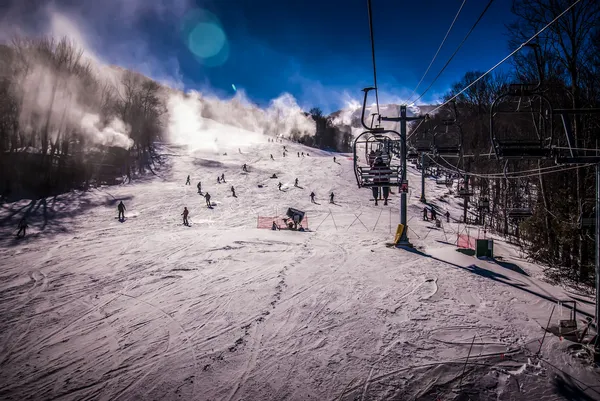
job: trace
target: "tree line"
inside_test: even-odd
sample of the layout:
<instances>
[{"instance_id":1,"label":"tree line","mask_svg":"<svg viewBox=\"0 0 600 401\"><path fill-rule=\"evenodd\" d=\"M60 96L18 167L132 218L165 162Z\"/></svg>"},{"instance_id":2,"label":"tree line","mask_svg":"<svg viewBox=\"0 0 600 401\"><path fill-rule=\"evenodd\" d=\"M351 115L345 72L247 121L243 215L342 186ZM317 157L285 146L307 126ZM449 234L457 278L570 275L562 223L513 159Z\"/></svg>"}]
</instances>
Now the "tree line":
<instances>
[{"instance_id":1,"label":"tree line","mask_svg":"<svg viewBox=\"0 0 600 401\"><path fill-rule=\"evenodd\" d=\"M155 82L135 72L101 67L84 56L83 51L66 38L59 40L49 37L38 38L18 38L0 46L0 192L4 198L43 197L76 188L86 188L90 185L104 182L115 183L118 177L131 177L150 168L157 157L151 145L162 137L166 108L160 94L163 88Z\"/></svg>"},{"instance_id":2,"label":"tree line","mask_svg":"<svg viewBox=\"0 0 600 401\"><path fill-rule=\"evenodd\" d=\"M510 89L510 83L534 83L539 80L543 94L550 100L553 108L575 109L600 107L600 1L583 0L536 39L537 58L534 51L523 49L512 58L512 67L509 73L489 74L439 110L429 123L413 123L414 138L424 138L433 125L443 126L443 119L457 118L456 129L462 141L463 160L445 164L450 170L454 167L472 174L467 181L480 199L486 197L491 201L487 221L490 228L521 241L529 257L548 266L547 273L552 278L581 283L593 283L595 250L593 226L587 226L584 222L595 215L594 202L596 190L594 166L585 166L548 174L548 167L556 165L554 160L511 160L500 163L491 155L490 124L490 110L493 100ZM571 0L514 0L511 8L517 20L508 26L510 49L517 48L572 4ZM574 142L570 146L580 149L592 149L587 153L582 150L579 154L594 154L600 138L600 114L590 114L570 117ZM527 140L538 139L533 122L515 118L506 128L514 139ZM443 100L449 100L481 75L483 71L470 71L454 84ZM506 210L519 205L532 206L533 215L523 221L511 221ZM554 146L568 147L561 117L551 117L553 121ZM512 172L529 171L516 180Z\"/></svg>"}]
</instances>

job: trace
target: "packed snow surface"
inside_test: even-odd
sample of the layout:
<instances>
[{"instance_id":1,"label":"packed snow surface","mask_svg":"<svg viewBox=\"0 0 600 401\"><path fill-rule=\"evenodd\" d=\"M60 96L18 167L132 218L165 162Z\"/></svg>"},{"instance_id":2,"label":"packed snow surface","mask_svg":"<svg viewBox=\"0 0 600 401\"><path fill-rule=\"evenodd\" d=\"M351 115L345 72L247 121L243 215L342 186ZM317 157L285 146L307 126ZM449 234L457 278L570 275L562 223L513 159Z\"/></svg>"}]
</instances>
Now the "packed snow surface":
<instances>
[{"instance_id":1,"label":"packed snow surface","mask_svg":"<svg viewBox=\"0 0 600 401\"><path fill-rule=\"evenodd\" d=\"M129 184L61 195L54 198L1 205L2 237L0 261L0 399L7 400L384 400L526 400L599 399L600 384L593 368L574 356L573 343L548 333L538 358L536 354L554 306L553 324L568 318L569 310L557 304L557 300L577 300L579 322L593 311L593 297L544 282L541 268L524 260L518 248L497 237L493 248L498 260L480 260L456 251L457 233L483 238L483 229L458 223L462 201L428 178L426 186L428 201L442 214L449 210L452 220L438 228L422 218L423 204L419 202L420 172L409 167L409 238L418 250L413 252L388 246L399 222L399 199L395 188L388 206L374 205L368 189L357 189L351 155L333 154L290 143L269 143L265 137L262 142L215 150L194 150L182 145L164 144L160 147L166 163L149 177ZM308 232L257 230L258 217L282 216L289 206L307 212ZM16 241L13 229L28 210L30 228L26 238ZM198 180L213 199L212 210L195 188ZM126 221L117 221L117 201L124 200ZM182 225L181 214L185 205L190 210L190 227ZM317 204L310 203L309 192L315 191ZM329 204L329 192L335 192L335 204ZM219 175L225 174L226 183L216 184ZM283 158L282 145L290 152ZM192 185L184 185L189 173Z\"/></svg>"}]
</instances>

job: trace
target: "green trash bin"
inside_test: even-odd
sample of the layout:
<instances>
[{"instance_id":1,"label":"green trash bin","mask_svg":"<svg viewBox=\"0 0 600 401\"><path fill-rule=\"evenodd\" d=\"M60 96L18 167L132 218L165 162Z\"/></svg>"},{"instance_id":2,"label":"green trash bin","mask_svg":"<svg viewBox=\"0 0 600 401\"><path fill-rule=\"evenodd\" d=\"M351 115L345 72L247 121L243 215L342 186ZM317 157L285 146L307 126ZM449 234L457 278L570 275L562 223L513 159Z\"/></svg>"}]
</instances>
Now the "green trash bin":
<instances>
[{"instance_id":1,"label":"green trash bin","mask_svg":"<svg viewBox=\"0 0 600 401\"><path fill-rule=\"evenodd\" d=\"M492 258L493 256L493 240L491 239L477 239L476 242L476 257L488 257Z\"/></svg>"}]
</instances>

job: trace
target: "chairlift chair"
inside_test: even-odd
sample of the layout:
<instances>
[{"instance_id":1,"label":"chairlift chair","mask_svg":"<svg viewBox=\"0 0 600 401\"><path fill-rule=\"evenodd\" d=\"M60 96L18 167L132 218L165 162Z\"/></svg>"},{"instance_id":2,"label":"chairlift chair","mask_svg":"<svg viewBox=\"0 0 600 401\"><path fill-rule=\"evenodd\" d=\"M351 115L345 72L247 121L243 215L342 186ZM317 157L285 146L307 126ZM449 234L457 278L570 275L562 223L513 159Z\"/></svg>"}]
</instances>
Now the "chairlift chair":
<instances>
[{"instance_id":1,"label":"chairlift chair","mask_svg":"<svg viewBox=\"0 0 600 401\"><path fill-rule=\"evenodd\" d=\"M400 165L393 164L393 158L390 152L394 149L400 149L401 140L401 136L398 132L380 127L369 127L364 123L366 103L368 92L375 88L365 88L361 122L363 126L366 130L356 138L353 145L354 165L355 176L359 188L366 187L383 187L400 186L402 181ZM358 145L365 145L365 159L369 165L360 165L357 156L357 149ZM387 167L386 169L376 168L372 168L372 162L375 160L373 156L381 158Z\"/></svg>"},{"instance_id":2,"label":"chairlift chair","mask_svg":"<svg viewBox=\"0 0 600 401\"><path fill-rule=\"evenodd\" d=\"M506 208L507 216L510 220L511 219L519 221L526 219L532 216L533 212L531 208L529 207L517 207L513 208Z\"/></svg>"},{"instance_id":3,"label":"chairlift chair","mask_svg":"<svg viewBox=\"0 0 600 401\"><path fill-rule=\"evenodd\" d=\"M461 147L460 131L456 129L456 119L445 119L442 123L445 127L444 132L434 133L433 138L433 151L436 156L447 157L457 156L460 155ZM453 129L449 130L451 126Z\"/></svg>"},{"instance_id":4,"label":"chairlift chair","mask_svg":"<svg viewBox=\"0 0 600 401\"><path fill-rule=\"evenodd\" d=\"M539 85L531 89L531 84L515 84L510 86L510 90L496 99L492 104L490 112L490 132L492 144L497 158L502 160L509 159L549 159L554 157L553 144L554 140L552 104L549 99L537 90Z\"/></svg>"}]
</instances>

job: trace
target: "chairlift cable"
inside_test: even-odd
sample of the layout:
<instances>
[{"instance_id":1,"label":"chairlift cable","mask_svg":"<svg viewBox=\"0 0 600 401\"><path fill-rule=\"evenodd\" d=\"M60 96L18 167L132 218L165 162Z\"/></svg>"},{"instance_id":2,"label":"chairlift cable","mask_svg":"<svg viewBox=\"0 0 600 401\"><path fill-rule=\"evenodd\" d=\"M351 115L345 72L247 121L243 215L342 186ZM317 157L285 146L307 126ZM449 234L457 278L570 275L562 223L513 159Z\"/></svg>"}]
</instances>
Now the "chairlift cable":
<instances>
[{"instance_id":1,"label":"chairlift cable","mask_svg":"<svg viewBox=\"0 0 600 401\"><path fill-rule=\"evenodd\" d=\"M581 168L592 166L595 164L591 163L583 165L567 166L555 166L544 168L548 170L553 169L550 171L538 172L538 169L533 170L519 171L506 174L515 174L514 176L507 176L503 173L481 174L466 171L458 168L447 161L443 158L440 157L449 167L440 164L435 159L428 155L429 159L436 165L444 169L450 169L462 175L467 175L481 178L492 179L515 179L531 177L535 177L541 175L549 174ZM528 173L532 172L531 174L517 175L516 174Z\"/></svg>"},{"instance_id":2,"label":"chairlift cable","mask_svg":"<svg viewBox=\"0 0 600 401\"><path fill-rule=\"evenodd\" d=\"M407 103L410 103L412 98L416 93L416 92L419 87L432 66L438 55L445 42L451 31L463 8L467 0L463 0L463 1L448 30L436 52L431 61L424 74L423 75L407 101Z\"/></svg>"},{"instance_id":3,"label":"chairlift cable","mask_svg":"<svg viewBox=\"0 0 600 401\"><path fill-rule=\"evenodd\" d=\"M492 4L494 0L490 0L487 5L474 24L453 53L439 72L427 88L419 97L415 99L412 103L413 104L424 96L431 88L447 67L452 60L456 55L470 35L481 20Z\"/></svg>"},{"instance_id":4,"label":"chairlift cable","mask_svg":"<svg viewBox=\"0 0 600 401\"><path fill-rule=\"evenodd\" d=\"M380 113L378 95L377 77L376 66L374 39L373 27L372 18L372 13L371 0L367 0L368 6L369 27L371 44L372 60L373 67L374 83L376 99L377 112L378 116Z\"/></svg>"},{"instance_id":5,"label":"chairlift cable","mask_svg":"<svg viewBox=\"0 0 600 401\"><path fill-rule=\"evenodd\" d=\"M525 46L542 33L576 5L581 2L581 0L577 0L535 34L530 38L488 70L479 77L456 94L433 110L429 113L432 113L436 111L458 97L460 95L475 84L494 70L518 52Z\"/></svg>"}]
</instances>

